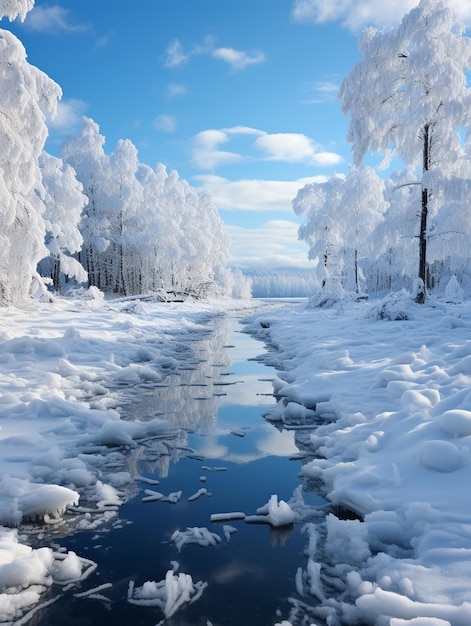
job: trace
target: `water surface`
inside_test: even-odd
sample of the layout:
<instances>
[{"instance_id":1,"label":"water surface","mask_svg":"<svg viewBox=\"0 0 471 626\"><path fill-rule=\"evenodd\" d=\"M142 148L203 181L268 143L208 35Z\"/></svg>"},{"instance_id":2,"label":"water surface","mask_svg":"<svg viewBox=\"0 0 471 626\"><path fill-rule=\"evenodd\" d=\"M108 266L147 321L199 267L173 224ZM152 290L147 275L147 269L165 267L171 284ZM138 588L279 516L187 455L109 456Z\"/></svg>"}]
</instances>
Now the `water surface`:
<instances>
[{"instance_id":1,"label":"water surface","mask_svg":"<svg viewBox=\"0 0 471 626\"><path fill-rule=\"evenodd\" d=\"M129 580L140 586L146 581L161 581L174 562L178 562L180 571L191 575L194 581L207 581L208 586L199 600L183 609L165 623L171 625L210 625L275 624L287 610L287 598L295 594L295 573L305 562L302 524L275 529L265 524L249 524L240 520L211 524L210 514L240 511L250 516L274 494L288 501L299 483L300 461L291 459L299 451L292 431L280 430L261 417L274 403L271 380L276 373L255 358L265 350L263 344L244 332L240 319L219 316L208 325L208 332L184 347L180 366L156 386L123 390L123 410L129 419L149 419L159 415L178 429L178 437L172 441L144 446L133 457L133 472L159 485L137 482L136 495L119 509L119 523L97 532L81 532L62 539L61 545L97 562L97 570L88 580L37 615L36 623L42 626L107 624L113 626L158 624L164 617L159 608L135 607L126 601ZM171 538L173 531L204 526L221 537L221 542L215 546L186 545L179 553ZM74 597L72 593L93 587L110 582L112 587L103 592L110 602ZM166 494L182 491L181 499L175 504L161 501L142 503L146 488ZM187 499L203 487L210 493L191 502ZM236 529L227 541L222 530L225 523Z\"/></svg>"}]
</instances>

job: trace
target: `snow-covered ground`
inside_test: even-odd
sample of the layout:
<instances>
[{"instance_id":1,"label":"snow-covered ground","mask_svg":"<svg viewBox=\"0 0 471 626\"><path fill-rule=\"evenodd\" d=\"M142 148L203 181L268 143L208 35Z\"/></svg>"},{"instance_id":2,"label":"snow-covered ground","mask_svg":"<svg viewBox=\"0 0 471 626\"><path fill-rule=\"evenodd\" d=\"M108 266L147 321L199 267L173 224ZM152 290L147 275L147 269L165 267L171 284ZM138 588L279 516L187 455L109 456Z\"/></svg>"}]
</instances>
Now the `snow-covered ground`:
<instances>
[{"instance_id":1,"label":"snow-covered ground","mask_svg":"<svg viewBox=\"0 0 471 626\"><path fill-rule=\"evenodd\" d=\"M404 293L381 302L345 304L324 311L297 304L254 317L249 328L278 348L266 357L280 369L274 386L281 399L268 419L284 421L287 425L318 424L309 441L315 457L303 466L302 478L319 485L338 515L328 514L324 525L307 524L308 556L306 567L298 571L296 578L297 598L291 598L292 612L282 623L389 625L394 626L469 626L471 616L471 303L433 301L418 306Z\"/></svg>"},{"instance_id":2,"label":"snow-covered ground","mask_svg":"<svg viewBox=\"0 0 471 626\"><path fill-rule=\"evenodd\" d=\"M290 574L295 581L291 615L279 616L279 624L297 624L420 626L468 626L471 622L471 506L468 492L471 481L471 303L432 301L419 307L405 295L382 302L345 304L323 311L298 303L254 312L257 302L155 304L136 301L105 302L98 297L38 306L26 311L3 309L0 324L0 623L25 623L37 608L56 598L43 592L83 580L96 568L94 562L60 548L60 536L74 530L119 523L117 508L137 491L137 462L144 446L184 445L180 427L156 417L126 422L121 418L123 389L144 389L191 359L191 339L208 333L207 320L232 308L245 309L250 318L246 327L278 348L264 356L279 369L274 385L280 399L266 419L282 422L310 446L314 458L303 464L302 479L317 485L335 507L320 524L318 511L309 512L298 490L287 505L274 495L256 514L273 525L305 521L307 556L305 566ZM162 581L149 581L142 587L129 586L129 602L160 607L168 618L182 605L197 600L206 586L174 566ZM37 529L38 536L57 536L56 548L33 548L23 523L38 518L46 523ZM100 598L102 587L83 592Z\"/></svg>"},{"instance_id":3,"label":"snow-covered ground","mask_svg":"<svg viewBox=\"0 0 471 626\"><path fill-rule=\"evenodd\" d=\"M94 563L78 555L48 548L32 548L23 523L38 520L46 524L37 527L37 533L60 536L76 529L91 529L118 522L117 513L120 504L137 492L136 481L142 481L135 469L141 449L136 443L146 441L147 450L174 441L176 449L184 433L178 426L156 417L130 421L121 418L120 398L125 389L139 390L156 384L167 374L191 359L191 340L206 335L208 320L233 308L252 310L257 302L229 301L198 303L143 303L137 300L106 302L92 289L88 297L73 301L59 300L52 305L38 305L27 310L3 308L0 320L0 623L26 620L42 603L44 593L52 584L65 585L82 580L94 570ZM176 584L184 596L193 597L191 577L179 573L178 586L170 574L167 582L157 588L161 590ZM165 604L166 615L172 612L174 604Z\"/></svg>"}]
</instances>

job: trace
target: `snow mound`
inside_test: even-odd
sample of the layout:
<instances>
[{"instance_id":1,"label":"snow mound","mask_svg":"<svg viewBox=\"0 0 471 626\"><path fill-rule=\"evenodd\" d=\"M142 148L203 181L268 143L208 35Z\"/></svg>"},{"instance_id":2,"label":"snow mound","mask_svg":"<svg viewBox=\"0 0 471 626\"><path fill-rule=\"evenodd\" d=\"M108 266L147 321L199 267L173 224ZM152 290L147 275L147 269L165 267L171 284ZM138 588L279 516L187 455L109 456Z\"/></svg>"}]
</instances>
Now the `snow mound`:
<instances>
[{"instance_id":1,"label":"snow mound","mask_svg":"<svg viewBox=\"0 0 471 626\"><path fill-rule=\"evenodd\" d=\"M446 473L455 471L460 468L462 461L461 453L457 446L451 442L439 440L431 440L422 444L420 451L420 461L424 467L439 472Z\"/></svg>"},{"instance_id":2,"label":"snow mound","mask_svg":"<svg viewBox=\"0 0 471 626\"><path fill-rule=\"evenodd\" d=\"M78 504L79 494L71 489L57 485L43 485L32 483L26 480L4 476L0 482L0 523L9 526L18 526L23 520L32 521L36 520L47 521L47 516L59 517L64 513L67 507Z\"/></svg>"},{"instance_id":3,"label":"snow mound","mask_svg":"<svg viewBox=\"0 0 471 626\"><path fill-rule=\"evenodd\" d=\"M440 417L439 423L441 431L446 434L456 438L465 437L471 435L471 411L457 409L446 411Z\"/></svg>"},{"instance_id":4,"label":"snow mound","mask_svg":"<svg viewBox=\"0 0 471 626\"><path fill-rule=\"evenodd\" d=\"M96 568L96 564L92 561L78 557L73 551L66 554L52 552L50 548L43 547L35 549L19 542L17 530L0 528L0 609L1 621L18 620L35 605L39 602L43 593L54 583L62 585L83 580L89 576Z\"/></svg>"},{"instance_id":5,"label":"snow mound","mask_svg":"<svg viewBox=\"0 0 471 626\"><path fill-rule=\"evenodd\" d=\"M189 574L181 573L177 575L172 570L168 570L164 580L159 582L149 581L145 582L141 587L135 587L133 581L130 582L128 590L128 602L135 605L151 607L158 607L163 611L165 618L169 619L186 604L191 604L200 598L204 590L207 586L207 582L201 582L193 583L192 577Z\"/></svg>"}]
</instances>

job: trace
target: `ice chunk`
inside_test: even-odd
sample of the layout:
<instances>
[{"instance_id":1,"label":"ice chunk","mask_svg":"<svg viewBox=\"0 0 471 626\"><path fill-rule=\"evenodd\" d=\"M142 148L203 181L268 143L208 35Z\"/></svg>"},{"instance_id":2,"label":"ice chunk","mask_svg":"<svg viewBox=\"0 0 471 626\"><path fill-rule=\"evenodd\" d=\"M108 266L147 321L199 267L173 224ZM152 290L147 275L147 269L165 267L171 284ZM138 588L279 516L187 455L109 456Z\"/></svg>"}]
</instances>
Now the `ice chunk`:
<instances>
[{"instance_id":1,"label":"ice chunk","mask_svg":"<svg viewBox=\"0 0 471 626\"><path fill-rule=\"evenodd\" d=\"M237 532L237 529L234 527L230 525L223 525L223 530L226 541L229 542L230 538L230 537L233 533Z\"/></svg>"},{"instance_id":2,"label":"ice chunk","mask_svg":"<svg viewBox=\"0 0 471 626\"><path fill-rule=\"evenodd\" d=\"M61 560L56 559L51 572L56 583L63 584L67 583L73 580L78 580L82 574L83 564L79 557L72 550Z\"/></svg>"},{"instance_id":3,"label":"ice chunk","mask_svg":"<svg viewBox=\"0 0 471 626\"><path fill-rule=\"evenodd\" d=\"M420 450L420 461L424 467L440 472L445 473L456 471L462 465L462 458L461 453L457 446L451 442L439 440L431 440L423 443Z\"/></svg>"},{"instance_id":4,"label":"ice chunk","mask_svg":"<svg viewBox=\"0 0 471 626\"><path fill-rule=\"evenodd\" d=\"M26 588L32 585L47 585L51 583L48 579L50 569L53 563L53 554L51 550L46 548L33 549L29 546L19 543L16 530L10 530L2 529L0 532L0 589L17 588Z\"/></svg>"},{"instance_id":5,"label":"ice chunk","mask_svg":"<svg viewBox=\"0 0 471 626\"><path fill-rule=\"evenodd\" d=\"M321 573L321 564L312 560L310 557L308 560L307 572L309 581L309 593L316 598L321 602L325 600L325 596L322 585L320 571Z\"/></svg>"},{"instance_id":6,"label":"ice chunk","mask_svg":"<svg viewBox=\"0 0 471 626\"><path fill-rule=\"evenodd\" d=\"M177 492L172 492L167 496L159 492L153 490L147 489L145 491L146 497L142 498L142 502L150 502L157 501L168 502L174 504L180 501L182 494L181 490Z\"/></svg>"},{"instance_id":7,"label":"ice chunk","mask_svg":"<svg viewBox=\"0 0 471 626\"><path fill-rule=\"evenodd\" d=\"M88 590L74 594L74 597L79 598L90 597L94 597L102 591L112 588L113 585L110 583L105 583Z\"/></svg>"},{"instance_id":8,"label":"ice chunk","mask_svg":"<svg viewBox=\"0 0 471 626\"><path fill-rule=\"evenodd\" d=\"M267 523L274 527L285 526L291 525L295 519L295 514L289 505L283 500L278 501L278 496L273 494L267 504L257 510L257 515L253 516L247 516L244 521L251 523Z\"/></svg>"},{"instance_id":9,"label":"ice chunk","mask_svg":"<svg viewBox=\"0 0 471 626\"><path fill-rule=\"evenodd\" d=\"M65 554L54 552L54 562L51 568L51 574L56 584L65 585L85 580L98 567L94 561L77 556L75 552L71 551Z\"/></svg>"},{"instance_id":10,"label":"ice chunk","mask_svg":"<svg viewBox=\"0 0 471 626\"><path fill-rule=\"evenodd\" d=\"M186 527L188 528L184 531L177 530L172 534L171 539L175 544L179 552L180 552L183 546L189 544L196 544L203 547L214 546L222 541L220 536L210 531L205 527Z\"/></svg>"},{"instance_id":11,"label":"ice chunk","mask_svg":"<svg viewBox=\"0 0 471 626\"><path fill-rule=\"evenodd\" d=\"M145 491L146 496L142 498L142 502L147 502L158 501L164 499L165 495L161 493L153 490L147 489Z\"/></svg>"},{"instance_id":12,"label":"ice chunk","mask_svg":"<svg viewBox=\"0 0 471 626\"><path fill-rule=\"evenodd\" d=\"M222 513L212 514L210 518L211 522L215 522L228 521L240 519L240 520L244 520L246 517L245 513L241 512L229 512L227 513Z\"/></svg>"},{"instance_id":13,"label":"ice chunk","mask_svg":"<svg viewBox=\"0 0 471 626\"><path fill-rule=\"evenodd\" d=\"M193 583L192 577L188 574L181 573L177 575L172 570L168 570L164 580L159 582L149 581L145 582L142 587L135 588L133 581L130 582L128 590L128 602L135 605L152 607L157 606L163 611L165 618L169 619L186 604L191 604L200 598L204 590L207 586L207 582L201 582Z\"/></svg>"},{"instance_id":14,"label":"ice chunk","mask_svg":"<svg viewBox=\"0 0 471 626\"><path fill-rule=\"evenodd\" d=\"M180 490L176 492L172 492L167 496L168 497L163 499L163 501L167 501L174 504L180 501L182 495L182 491Z\"/></svg>"},{"instance_id":15,"label":"ice chunk","mask_svg":"<svg viewBox=\"0 0 471 626\"><path fill-rule=\"evenodd\" d=\"M193 501L199 498L204 495L211 496L211 493L208 492L206 488L200 488L197 492L188 498L188 501Z\"/></svg>"},{"instance_id":16,"label":"ice chunk","mask_svg":"<svg viewBox=\"0 0 471 626\"><path fill-rule=\"evenodd\" d=\"M98 500L99 500L97 506L100 507L111 505L120 505L121 501L119 496L115 488L109 484L105 484L99 480L96 483L95 488Z\"/></svg>"}]
</instances>

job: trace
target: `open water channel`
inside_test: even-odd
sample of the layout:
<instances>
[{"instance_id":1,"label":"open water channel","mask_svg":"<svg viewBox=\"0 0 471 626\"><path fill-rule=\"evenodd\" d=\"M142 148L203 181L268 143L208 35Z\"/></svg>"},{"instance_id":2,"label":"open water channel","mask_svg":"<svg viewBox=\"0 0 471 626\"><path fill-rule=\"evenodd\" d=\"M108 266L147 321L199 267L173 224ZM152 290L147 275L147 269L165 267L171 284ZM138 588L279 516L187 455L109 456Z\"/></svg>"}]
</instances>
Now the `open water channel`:
<instances>
[{"instance_id":1,"label":"open water channel","mask_svg":"<svg viewBox=\"0 0 471 626\"><path fill-rule=\"evenodd\" d=\"M180 365L156 385L122 390L124 414L129 418L150 419L160 415L177 429L173 439L143 443L128 459L126 469L136 475L135 492L120 509L112 524L61 538L60 545L95 562L96 570L86 581L34 616L34 623L43 626L97 626L151 626L163 623L173 626L194 625L211 626L274 625L289 613L289 597L296 594L295 576L298 568L305 566L303 523L275 528L267 524L255 524L239 519L211 522L212 514L240 512L253 516L274 494L287 502L300 484L298 476L303 460L296 431L283 429L264 419L263 414L276 404L271 383L276 371L256 358L268 348L244 331L243 321L237 317L221 316L209 321L207 333L182 346ZM207 584L201 596L166 620L160 607L137 606L128 602L129 582L138 587L149 581L161 581L171 568ZM212 545L185 544L179 550L173 537L176 530L183 531L189 528L205 528L220 538ZM323 507L322 499L314 494L303 493L307 503ZM91 596L80 596L79 592L102 586L104 590ZM151 499L154 492L172 496L174 502Z\"/></svg>"}]
</instances>

